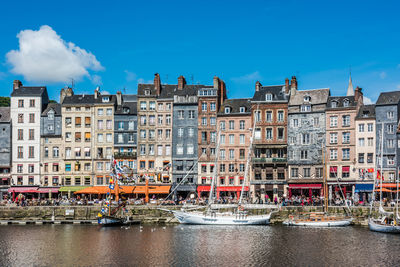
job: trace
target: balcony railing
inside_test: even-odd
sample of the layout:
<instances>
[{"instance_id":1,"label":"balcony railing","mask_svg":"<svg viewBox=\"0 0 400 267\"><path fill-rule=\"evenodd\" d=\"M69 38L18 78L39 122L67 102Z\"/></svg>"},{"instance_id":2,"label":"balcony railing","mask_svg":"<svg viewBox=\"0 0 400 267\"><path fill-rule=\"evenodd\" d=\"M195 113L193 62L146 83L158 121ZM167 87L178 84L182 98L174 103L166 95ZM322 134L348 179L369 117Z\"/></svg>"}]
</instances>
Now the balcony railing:
<instances>
[{"instance_id":1,"label":"balcony railing","mask_svg":"<svg viewBox=\"0 0 400 267\"><path fill-rule=\"evenodd\" d=\"M255 163L271 163L286 162L287 160L286 156L285 158L275 157L268 158L264 157L260 157L262 158L254 158L251 160Z\"/></svg>"}]
</instances>

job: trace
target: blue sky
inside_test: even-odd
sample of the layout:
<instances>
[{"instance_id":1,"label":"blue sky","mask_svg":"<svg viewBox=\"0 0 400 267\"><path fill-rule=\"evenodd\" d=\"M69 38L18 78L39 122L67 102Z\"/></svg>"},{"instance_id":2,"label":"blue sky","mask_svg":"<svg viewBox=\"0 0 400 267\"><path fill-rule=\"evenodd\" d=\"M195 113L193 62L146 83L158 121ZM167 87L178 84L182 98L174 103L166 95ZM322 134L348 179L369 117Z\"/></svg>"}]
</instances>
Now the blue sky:
<instances>
[{"instance_id":1,"label":"blue sky","mask_svg":"<svg viewBox=\"0 0 400 267\"><path fill-rule=\"evenodd\" d=\"M162 83L177 83L178 75L184 75L189 83L212 84L213 75L217 75L226 82L229 97L252 97L256 80L260 80L263 85L283 84L285 77L298 76L299 89L331 88L332 95L342 95L346 93L350 65L354 86L362 87L366 96L375 101L381 91L400 90L400 20L398 13L400 5L397 1L184 1L5 1L1 3L0 14L0 95L10 95L13 79L20 79L26 85L47 85L51 98L58 100L59 90L70 83L70 78L74 78L76 92L92 93L97 85L101 85L101 90L114 93L125 88L125 93L136 93L137 83L151 81L155 72L160 72Z\"/></svg>"}]
</instances>

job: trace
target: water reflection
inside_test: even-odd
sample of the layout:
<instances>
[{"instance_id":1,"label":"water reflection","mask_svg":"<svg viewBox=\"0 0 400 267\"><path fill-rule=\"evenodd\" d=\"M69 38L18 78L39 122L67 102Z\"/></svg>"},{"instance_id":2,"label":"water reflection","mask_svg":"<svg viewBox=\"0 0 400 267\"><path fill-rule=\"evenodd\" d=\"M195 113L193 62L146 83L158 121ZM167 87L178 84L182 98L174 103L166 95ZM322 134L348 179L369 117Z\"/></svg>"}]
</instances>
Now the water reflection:
<instances>
[{"instance_id":1,"label":"water reflection","mask_svg":"<svg viewBox=\"0 0 400 267\"><path fill-rule=\"evenodd\" d=\"M151 266L217 266L304 265L309 266L356 265L398 265L400 257L397 251L400 247L400 236L370 232L367 228L348 227L344 228L316 229L308 228L293 228L278 226L256 226L252 227L224 226L198 226L182 225L162 227L158 226L103 228L97 226L57 225L29 226L0 226L0 266L22 266L26 265L45 266L94 266L98 265Z\"/></svg>"}]
</instances>

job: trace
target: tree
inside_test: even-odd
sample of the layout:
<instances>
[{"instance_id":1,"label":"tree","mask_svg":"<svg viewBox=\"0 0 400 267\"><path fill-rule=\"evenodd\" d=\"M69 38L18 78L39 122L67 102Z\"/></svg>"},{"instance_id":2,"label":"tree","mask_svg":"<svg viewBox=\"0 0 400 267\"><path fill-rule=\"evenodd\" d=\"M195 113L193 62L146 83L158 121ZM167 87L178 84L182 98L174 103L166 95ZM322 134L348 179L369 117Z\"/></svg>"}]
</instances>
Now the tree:
<instances>
[{"instance_id":1,"label":"tree","mask_svg":"<svg viewBox=\"0 0 400 267\"><path fill-rule=\"evenodd\" d=\"M0 97L0 107L9 107L10 105L10 97Z\"/></svg>"}]
</instances>

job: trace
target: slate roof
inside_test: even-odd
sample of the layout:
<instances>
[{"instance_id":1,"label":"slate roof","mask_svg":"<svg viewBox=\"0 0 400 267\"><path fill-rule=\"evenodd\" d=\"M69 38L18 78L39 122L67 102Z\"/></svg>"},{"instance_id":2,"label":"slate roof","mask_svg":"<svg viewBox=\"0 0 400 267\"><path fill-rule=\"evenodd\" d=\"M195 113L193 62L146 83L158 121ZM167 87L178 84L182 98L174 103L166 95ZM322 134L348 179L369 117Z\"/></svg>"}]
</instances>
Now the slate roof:
<instances>
[{"instance_id":1,"label":"slate roof","mask_svg":"<svg viewBox=\"0 0 400 267\"><path fill-rule=\"evenodd\" d=\"M115 111L115 115L136 115L137 113L137 102L123 102L122 105L116 107ZM128 108L129 110L129 112L127 113L124 112L124 108Z\"/></svg>"},{"instance_id":2,"label":"slate roof","mask_svg":"<svg viewBox=\"0 0 400 267\"><path fill-rule=\"evenodd\" d=\"M156 90L154 84L138 84L138 88L137 93L138 96L146 96L144 97L156 96ZM150 90L150 95L145 95L145 90Z\"/></svg>"},{"instance_id":3,"label":"slate roof","mask_svg":"<svg viewBox=\"0 0 400 267\"><path fill-rule=\"evenodd\" d=\"M157 98L160 99L173 99L174 92L177 88L177 85L161 85L161 92L159 97Z\"/></svg>"},{"instance_id":4,"label":"slate roof","mask_svg":"<svg viewBox=\"0 0 400 267\"><path fill-rule=\"evenodd\" d=\"M271 93L273 96L273 100L268 102L288 102L288 97L289 96L284 93L284 89L285 85L278 85L274 86L261 86L259 91L255 91L255 92L253 96L252 101L260 101L267 102L265 96L267 93Z\"/></svg>"},{"instance_id":5,"label":"slate roof","mask_svg":"<svg viewBox=\"0 0 400 267\"><path fill-rule=\"evenodd\" d=\"M197 85L188 85L186 84L182 90L178 90L177 87L175 91L174 90L174 95L183 96L189 95L190 96L197 96L198 94L198 89L205 88L214 88L213 86Z\"/></svg>"},{"instance_id":6,"label":"slate roof","mask_svg":"<svg viewBox=\"0 0 400 267\"><path fill-rule=\"evenodd\" d=\"M310 90L297 90L295 94L290 96L289 105L290 106L294 106L301 105L305 103L308 103L312 105L321 104L326 104L328 100L328 98L330 94L330 90L328 89L314 89ZM311 100L310 102L303 101L305 96L310 96Z\"/></svg>"},{"instance_id":7,"label":"slate roof","mask_svg":"<svg viewBox=\"0 0 400 267\"><path fill-rule=\"evenodd\" d=\"M55 112L54 116L61 116L61 104L57 103L49 103L42 113L42 116L47 116L47 113L51 110L53 109Z\"/></svg>"},{"instance_id":8,"label":"slate roof","mask_svg":"<svg viewBox=\"0 0 400 267\"><path fill-rule=\"evenodd\" d=\"M357 104L354 96L346 96L332 97L332 96L328 98L327 109L334 109L341 108L356 107ZM347 107L344 106L345 99L346 100L350 101L349 102ZM337 102L336 107L332 107L332 102Z\"/></svg>"},{"instance_id":9,"label":"slate roof","mask_svg":"<svg viewBox=\"0 0 400 267\"><path fill-rule=\"evenodd\" d=\"M356 119L372 119L376 117L375 112L375 105L364 105L362 106L361 106L358 113L356 117Z\"/></svg>"},{"instance_id":10,"label":"slate roof","mask_svg":"<svg viewBox=\"0 0 400 267\"><path fill-rule=\"evenodd\" d=\"M28 87L26 86L22 86L17 89L14 89L12 93L11 92L11 96L16 97L27 97L31 96L34 97L47 96L47 90L45 86L38 86L34 87L32 86Z\"/></svg>"},{"instance_id":11,"label":"slate roof","mask_svg":"<svg viewBox=\"0 0 400 267\"><path fill-rule=\"evenodd\" d=\"M63 101L62 105L75 105L94 104L115 104L116 102L116 95L101 95L96 99L95 100L94 95L90 95L82 94L83 95L78 95L66 96ZM107 102L102 102L102 97L105 97L103 96L109 96L111 101Z\"/></svg>"},{"instance_id":12,"label":"slate roof","mask_svg":"<svg viewBox=\"0 0 400 267\"><path fill-rule=\"evenodd\" d=\"M382 92L379 97L376 103L377 107L379 105L395 105L399 103L400 101L400 91L394 91L390 92Z\"/></svg>"},{"instance_id":13,"label":"slate roof","mask_svg":"<svg viewBox=\"0 0 400 267\"><path fill-rule=\"evenodd\" d=\"M0 123L4 122L8 122L12 121L10 119L10 107L0 107Z\"/></svg>"},{"instance_id":14,"label":"slate roof","mask_svg":"<svg viewBox=\"0 0 400 267\"><path fill-rule=\"evenodd\" d=\"M243 98L239 99L225 99L223 104L220 108L218 114L218 116L229 115L246 115L251 114L251 101L250 103L251 98ZM229 114L225 114L225 107L230 107L231 109L230 113ZM244 113L240 113L240 107L245 107L245 111Z\"/></svg>"}]
</instances>

